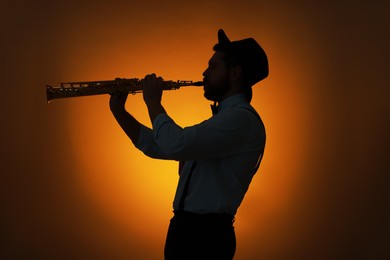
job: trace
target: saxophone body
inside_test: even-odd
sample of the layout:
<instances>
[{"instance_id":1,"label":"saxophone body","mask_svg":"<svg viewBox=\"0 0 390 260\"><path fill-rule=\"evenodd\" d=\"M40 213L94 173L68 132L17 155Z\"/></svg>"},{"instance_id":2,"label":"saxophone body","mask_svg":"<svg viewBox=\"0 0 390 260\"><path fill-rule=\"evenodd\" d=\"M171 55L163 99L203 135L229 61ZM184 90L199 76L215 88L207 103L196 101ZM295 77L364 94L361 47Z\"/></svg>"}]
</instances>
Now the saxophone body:
<instances>
[{"instance_id":1,"label":"saxophone body","mask_svg":"<svg viewBox=\"0 0 390 260\"><path fill-rule=\"evenodd\" d=\"M95 95L108 94L112 93L118 90L122 92L127 92L132 94L141 93L143 89L142 84L140 79L136 78L127 79L125 78L117 78L114 80L94 81L74 82L67 82L61 83L59 87L55 87L47 85L46 87L47 101L48 103L54 99L77 97L90 96ZM163 90L176 90L182 87L193 86L199 87L204 85L202 81L197 81L197 82L181 80L175 81L170 80L168 81L163 81L162 86Z\"/></svg>"}]
</instances>

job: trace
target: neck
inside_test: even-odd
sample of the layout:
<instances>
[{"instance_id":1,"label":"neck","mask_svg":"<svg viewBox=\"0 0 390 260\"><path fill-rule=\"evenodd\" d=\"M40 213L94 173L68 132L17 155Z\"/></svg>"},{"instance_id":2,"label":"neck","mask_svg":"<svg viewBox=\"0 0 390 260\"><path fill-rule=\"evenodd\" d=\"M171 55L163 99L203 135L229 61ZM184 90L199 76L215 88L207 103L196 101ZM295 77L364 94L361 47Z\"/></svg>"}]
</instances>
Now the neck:
<instances>
[{"instance_id":1,"label":"neck","mask_svg":"<svg viewBox=\"0 0 390 260\"><path fill-rule=\"evenodd\" d=\"M219 101L216 101L219 103L226 99L227 98L237 94L245 93L241 87L232 87L229 89L230 90L226 92Z\"/></svg>"}]
</instances>

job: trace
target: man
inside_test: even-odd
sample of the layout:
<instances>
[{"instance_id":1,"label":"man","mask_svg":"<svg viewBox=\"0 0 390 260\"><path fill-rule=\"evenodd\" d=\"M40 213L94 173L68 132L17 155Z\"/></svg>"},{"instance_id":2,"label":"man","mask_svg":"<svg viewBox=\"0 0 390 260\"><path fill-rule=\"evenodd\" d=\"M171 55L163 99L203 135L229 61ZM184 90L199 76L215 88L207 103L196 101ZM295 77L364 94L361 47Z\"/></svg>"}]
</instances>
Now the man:
<instances>
[{"instance_id":1,"label":"man","mask_svg":"<svg viewBox=\"0 0 390 260\"><path fill-rule=\"evenodd\" d=\"M236 247L236 241L233 224L235 214L259 165L265 147L265 129L260 117L250 104L252 97L252 86L268 76L268 62L266 54L257 42L252 38L231 42L222 30L218 30L218 43L213 48L215 52L209 61L208 67L204 72L204 97L214 102L213 109L215 114L209 119L192 127L181 128L169 117L161 104L162 92L162 79L154 74L148 75L143 80L143 95L153 127L150 129L140 123L125 110L127 93L112 93L110 100L110 108L121 127L131 139L135 146L148 156L154 158L175 160L180 161L179 173L180 177L173 205L174 215L169 226L164 253L166 260L178 259L182 260L193 259L233 259Z\"/></svg>"}]
</instances>

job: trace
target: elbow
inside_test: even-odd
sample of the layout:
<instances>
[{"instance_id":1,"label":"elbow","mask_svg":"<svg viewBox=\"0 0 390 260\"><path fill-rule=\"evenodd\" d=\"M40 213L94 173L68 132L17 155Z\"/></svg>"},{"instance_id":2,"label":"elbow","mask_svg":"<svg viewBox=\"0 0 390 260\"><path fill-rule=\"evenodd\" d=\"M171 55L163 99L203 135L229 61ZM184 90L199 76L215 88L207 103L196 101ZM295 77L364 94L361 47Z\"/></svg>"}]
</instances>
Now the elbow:
<instances>
[{"instance_id":1,"label":"elbow","mask_svg":"<svg viewBox=\"0 0 390 260\"><path fill-rule=\"evenodd\" d=\"M185 143L177 139L176 141L172 142L168 142L164 145L160 146L162 150L162 151L166 157L172 160L186 160L187 154L188 149L183 145Z\"/></svg>"},{"instance_id":2,"label":"elbow","mask_svg":"<svg viewBox=\"0 0 390 260\"><path fill-rule=\"evenodd\" d=\"M172 160L186 160L185 155L184 149L180 148L176 148L174 149L169 149L163 150L165 157Z\"/></svg>"}]
</instances>

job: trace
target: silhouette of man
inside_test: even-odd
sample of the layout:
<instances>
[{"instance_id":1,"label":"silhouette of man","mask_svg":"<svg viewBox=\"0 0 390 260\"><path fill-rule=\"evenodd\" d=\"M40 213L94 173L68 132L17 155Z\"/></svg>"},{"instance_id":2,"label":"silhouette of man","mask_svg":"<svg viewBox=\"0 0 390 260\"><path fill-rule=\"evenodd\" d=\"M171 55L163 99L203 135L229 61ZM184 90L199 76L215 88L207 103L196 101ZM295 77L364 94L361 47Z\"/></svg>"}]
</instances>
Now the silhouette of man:
<instances>
[{"instance_id":1,"label":"silhouette of man","mask_svg":"<svg viewBox=\"0 0 390 260\"><path fill-rule=\"evenodd\" d=\"M115 118L137 148L151 158L167 159L180 161L179 166L180 177L173 204L174 214L168 229L164 253L166 260L210 259L217 260L233 259L236 248L236 241L233 223L238 208L260 163L265 145L265 129L260 117L250 104L252 97L252 86L268 76L268 61L265 52L253 38L236 41L230 41L223 30L218 30L218 43L212 48L215 52L209 61L208 68L204 72L204 98L215 102L212 106L214 112L211 118L193 126L181 128L170 118L161 104L162 92L162 79L154 74L148 75L143 79L143 95L153 127L151 129L141 124L124 109L128 93L112 93L110 100L110 108Z\"/></svg>"}]
</instances>

